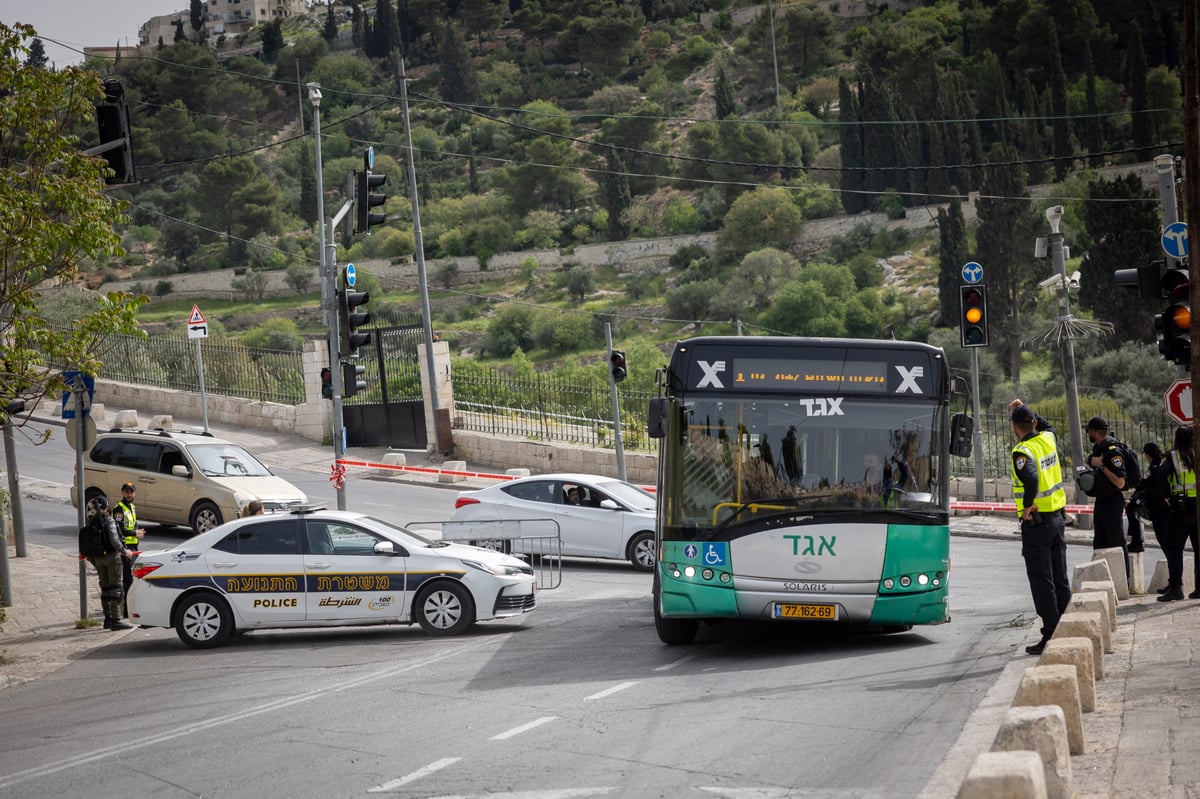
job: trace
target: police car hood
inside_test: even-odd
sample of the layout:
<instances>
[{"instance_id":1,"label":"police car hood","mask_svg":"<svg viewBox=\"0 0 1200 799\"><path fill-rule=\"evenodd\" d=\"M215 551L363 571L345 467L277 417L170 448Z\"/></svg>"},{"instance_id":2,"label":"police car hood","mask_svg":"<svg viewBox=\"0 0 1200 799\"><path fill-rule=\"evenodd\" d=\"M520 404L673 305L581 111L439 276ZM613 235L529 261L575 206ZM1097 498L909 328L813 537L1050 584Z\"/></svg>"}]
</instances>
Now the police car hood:
<instances>
[{"instance_id":1,"label":"police car hood","mask_svg":"<svg viewBox=\"0 0 1200 799\"><path fill-rule=\"evenodd\" d=\"M452 542L439 542L432 547L432 551L445 556L479 562L486 565L503 566L511 566L528 568L528 564L518 558L487 548Z\"/></svg>"}]
</instances>

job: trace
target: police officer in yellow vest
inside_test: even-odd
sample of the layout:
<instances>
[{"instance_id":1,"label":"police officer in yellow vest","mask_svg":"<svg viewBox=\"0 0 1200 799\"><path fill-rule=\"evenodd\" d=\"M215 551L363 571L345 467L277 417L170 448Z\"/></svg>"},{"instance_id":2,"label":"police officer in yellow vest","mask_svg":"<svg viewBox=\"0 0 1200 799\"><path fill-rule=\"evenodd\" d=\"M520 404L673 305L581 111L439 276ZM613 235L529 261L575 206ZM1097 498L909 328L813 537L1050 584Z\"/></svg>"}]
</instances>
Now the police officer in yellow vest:
<instances>
[{"instance_id":1,"label":"police officer in yellow vest","mask_svg":"<svg viewBox=\"0 0 1200 799\"><path fill-rule=\"evenodd\" d=\"M1052 425L1019 400L1013 400L1009 405L1013 432L1019 440L1012 450L1013 492L1021 527L1022 553L1036 611L1042 620L1041 638L1038 643L1026 647L1027 654L1040 655L1069 604L1071 593L1067 569L1064 516L1066 500L1056 439Z\"/></svg>"},{"instance_id":2,"label":"police officer in yellow vest","mask_svg":"<svg viewBox=\"0 0 1200 799\"><path fill-rule=\"evenodd\" d=\"M1160 471L1160 480L1165 480L1170 500L1170 509L1164 538L1160 541L1168 567L1168 583L1158 601L1163 602L1177 601L1184 599L1183 588L1184 548L1190 538L1192 546L1197 589L1187 596L1193 599L1200 599L1200 541L1198 541L1196 507L1196 459L1191 426L1177 427L1174 439L1174 448L1166 455L1167 466Z\"/></svg>"},{"instance_id":3,"label":"police officer in yellow vest","mask_svg":"<svg viewBox=\"0 0 1200 799\"><path fill-rule=\"evenodd\" d=\"M139 548L139 543L145 534L145 529L137 527L136 509L134 504L135 486L127 482L121 487L122 499L112 508L112 516L121 534L124 546L135 556ZM122 558L124 597L127 597L133 582L133 575L132 568L135 557ZM123 613L123 617L127 617L127 613Z\"/></svg>"}]
</instances>

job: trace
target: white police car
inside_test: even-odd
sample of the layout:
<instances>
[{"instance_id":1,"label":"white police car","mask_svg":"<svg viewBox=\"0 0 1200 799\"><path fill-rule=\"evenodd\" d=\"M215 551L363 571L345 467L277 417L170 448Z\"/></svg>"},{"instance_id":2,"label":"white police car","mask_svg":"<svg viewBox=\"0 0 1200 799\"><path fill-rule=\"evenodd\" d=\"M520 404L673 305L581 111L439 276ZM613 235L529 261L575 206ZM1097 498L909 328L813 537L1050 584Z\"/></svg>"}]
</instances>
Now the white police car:
<instances>
[{"instance_id":1,"label":"white police car","mask_svg":"<svg viewBox=\"0 0 1200 799\"><path fill-rule=\"evenodd\" d=\"M183 642L195 648L215 647L239 629L416 623L433 635L461 634L479 620L519 616L536 608L537 587L532 568L520 559L488 549L428 539L406 529L366 515L307 506L285 513L240 519L191 538L172 550L140 553L133 567L135 578L128 600L130 621L146 627L174 627Z\"/></svg>"}]
</instances>

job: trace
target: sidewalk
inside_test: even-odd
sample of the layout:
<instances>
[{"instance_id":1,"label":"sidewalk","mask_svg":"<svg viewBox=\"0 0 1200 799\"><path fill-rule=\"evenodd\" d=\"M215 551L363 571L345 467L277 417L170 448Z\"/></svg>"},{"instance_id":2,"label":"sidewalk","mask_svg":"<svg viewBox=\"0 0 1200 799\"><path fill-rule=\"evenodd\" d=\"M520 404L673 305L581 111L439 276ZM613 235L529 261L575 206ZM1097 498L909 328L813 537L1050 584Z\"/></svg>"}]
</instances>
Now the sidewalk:
<instances>
[{"instance_id":1,"label":"sidewalk","mask_svg":"<svg viewBox=\"0 0 1200 799\"><path fill-rule=\"evenodd\" d=\"M1097 710L1083 716L1087 753L1071 758L1076 799L1200 799L1200 661L1200 600L1160 604L1151 594L1120 602L1114 653L1105 656L1105 678L1097 682ZM51 549L31 544L26 558L15 558L11 545L8 552L15 607L7 608L7 621L0 623L0 690L43 676L125 635L97 628L75 629L81 603L77 559ZM952 797L975 756L988 750L1023 671L1037 662L1018 648L922 796ZM333 450L297 437L213 426L212 433L241 443L270 465L329 475ZM1007 515L951 517L953 535L1016 540L1016 520ZM452 483L440 482L436 471L395 472L390 479L459 490L489 484L478 477ZM69 502L68 486L23 480L23 495ZM90 567L87 580L89 617L101 617L96 578ZM406 452L408 465L435 471L440 465L423 452ZM388 450L355 449L354 460L379 463ZM1091 532L1067 527L1068 541L1074 545L1090 545ZM1148 575L1162 554L1148 545L1145 558ZM200 424L175 422L176 428L201 428ZM351 469L351 482L361 470Z\"/></svg>"}]
</instances>

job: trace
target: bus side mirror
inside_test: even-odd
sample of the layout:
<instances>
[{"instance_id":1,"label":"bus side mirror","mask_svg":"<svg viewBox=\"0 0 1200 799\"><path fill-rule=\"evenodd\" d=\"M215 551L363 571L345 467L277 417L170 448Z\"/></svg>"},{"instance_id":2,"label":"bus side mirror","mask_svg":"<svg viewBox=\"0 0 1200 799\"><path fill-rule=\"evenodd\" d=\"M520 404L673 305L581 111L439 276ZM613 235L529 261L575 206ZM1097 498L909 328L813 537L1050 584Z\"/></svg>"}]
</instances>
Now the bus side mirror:
<instances>
[{"instance_id":1,"label":"bus side mirror","mask_svg":"<svg viewBox=\"0 0 1200 799\"><path fill-rule=\"evenodd\" d=\"M650 399L647 423L647 435L653 439L660 439L666 436L668 416L670 404L667 398L659 397Z\"/></svg>"},{"instance_id":2,"label":"bus side mirror","mask_svg":"<svg viewBox=\"0 0 1200 799\"><path fill-rule=\"evenodd\" d=\"M969 457L972 451L973 419L967 413L956 413L951 418L949 451L951 455L961 457Z\"/></svg>"}]
</instances>

